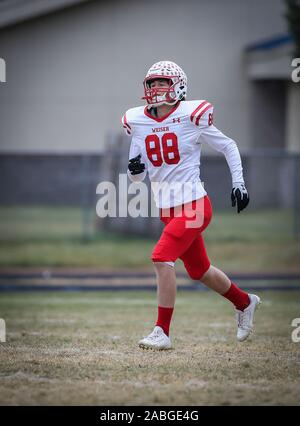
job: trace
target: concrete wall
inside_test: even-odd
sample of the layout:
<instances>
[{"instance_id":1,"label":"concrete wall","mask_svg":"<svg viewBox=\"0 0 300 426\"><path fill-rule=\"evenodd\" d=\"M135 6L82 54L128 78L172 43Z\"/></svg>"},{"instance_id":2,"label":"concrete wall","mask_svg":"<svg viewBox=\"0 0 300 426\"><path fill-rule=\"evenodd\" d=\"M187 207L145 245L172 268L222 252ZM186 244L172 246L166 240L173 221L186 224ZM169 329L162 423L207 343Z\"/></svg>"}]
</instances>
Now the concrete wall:
<instances>
[{"instance_id":1,"label":"concrete wall","mask_svg":"<svg viewBox=\"0 0 300 426\"><path fill-rule=\"evenodd\" d=\"M152 63L162 59L174 60L183 67L189 78L189 99L205 98L215 104L215 124L226 133L237 140L241 149L249 147L251 139L249 84L246 75L242 52L246 44L286 31L283 0L189 0L182 2L178 0L150 1L131 0L127 2L114 0L110 2L91 1L74 7L0 30L0 56L7 61L7 82L0 85L0 151L5 152L50 153L98 152L103 149L107 134L111 131L119 132L120 126L120 116L127 108L141 104L142 82L146 71Z\"/></svg>"}]
</instances>

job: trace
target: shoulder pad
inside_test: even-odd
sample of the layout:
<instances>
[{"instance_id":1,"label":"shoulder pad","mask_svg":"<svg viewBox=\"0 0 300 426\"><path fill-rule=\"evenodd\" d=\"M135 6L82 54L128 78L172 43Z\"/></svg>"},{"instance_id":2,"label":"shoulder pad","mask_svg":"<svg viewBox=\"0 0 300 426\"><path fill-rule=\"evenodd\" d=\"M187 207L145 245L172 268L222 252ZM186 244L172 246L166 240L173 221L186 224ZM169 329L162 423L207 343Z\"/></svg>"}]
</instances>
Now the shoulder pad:
<instances>
[{"instance_id":1,"label":"shoulder pad","mask_svg":"<svg viewBox=\"0 0 300 426\"><path fill-rule=\"evenodd\" d=\"M141 124L144 118L144 106L139 106L141 107L135 107L127 110L125 114L123 116L121 122L122 120L122 125L126 133L126 134L131 135L133 134L135 126Z\"/></svg>"}]
</instances>

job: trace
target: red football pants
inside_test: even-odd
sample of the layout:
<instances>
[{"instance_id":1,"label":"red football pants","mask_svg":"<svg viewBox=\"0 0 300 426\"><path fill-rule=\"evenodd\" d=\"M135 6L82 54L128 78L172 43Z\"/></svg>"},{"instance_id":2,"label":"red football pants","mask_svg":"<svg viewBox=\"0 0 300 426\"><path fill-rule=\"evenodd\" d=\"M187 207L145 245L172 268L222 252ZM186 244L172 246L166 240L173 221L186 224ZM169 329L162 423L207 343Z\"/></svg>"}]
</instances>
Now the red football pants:
<instances>
[{"instance_id":1,"label":"red football pants","mask_svg":"<svg viewBox=\"0 0 300 426\"><path fill-rule=\"evenodd\" d=\"M167 209L160 209L160 219L164 222L165 227L158 242L154 248L151 258L153 262L174 262L179 258L183 261L186 269L190 277L195 280L199 280L209 268L210 262L206 252L203 238L201 234L208 225L212 217L212 208L208 195L200 199L195 200L182 206L178 206Z\"/></svg>"}]
</instances>

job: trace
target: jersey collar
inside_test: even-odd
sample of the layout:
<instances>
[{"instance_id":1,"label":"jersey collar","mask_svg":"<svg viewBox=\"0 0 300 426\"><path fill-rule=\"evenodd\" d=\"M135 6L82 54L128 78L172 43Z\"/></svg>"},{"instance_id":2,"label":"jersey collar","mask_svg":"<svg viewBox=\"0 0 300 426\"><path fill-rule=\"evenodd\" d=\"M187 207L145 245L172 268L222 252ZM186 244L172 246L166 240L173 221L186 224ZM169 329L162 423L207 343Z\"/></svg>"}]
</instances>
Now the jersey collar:
<instances>
[{"instance_id":1,"label":"jersey collar","mask_svg":"<svg viewBox=\"0 0 300 426\"><path fill-rule=\"evenodd\" d=\"M167 114L159 118L153 116L148 112L147 105L144 110L144 114L148 117L158 122L162 122L163 121L167 118L173 113L174 113L177 108L178 108L180 104L180 100Z\"/></svg>"}]
</instances>

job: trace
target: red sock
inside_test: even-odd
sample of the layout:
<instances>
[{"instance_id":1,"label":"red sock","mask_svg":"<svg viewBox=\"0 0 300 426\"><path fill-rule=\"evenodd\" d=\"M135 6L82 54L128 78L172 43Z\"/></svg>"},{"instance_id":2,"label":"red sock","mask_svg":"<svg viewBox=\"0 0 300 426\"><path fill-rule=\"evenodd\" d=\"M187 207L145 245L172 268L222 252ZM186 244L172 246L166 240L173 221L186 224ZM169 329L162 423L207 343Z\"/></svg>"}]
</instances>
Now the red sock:
<instances>
[{"instance_id":1,"label":"red sock","mask_svg":"<svg viewBox=\"0 0 300 426\"><path fill-rule=\"evenodd\" d=\"M242 311L249 306L250 302L250 300L248 294L239 288L237 286L235 283L231 282L231 286L229 289L223 296L232 302L238 310Z\"/></svg>"},{"instance_id":2,"label":"red sock","mask_svg":"<svg viewBox=\"0 0 300 426\"><path fill-rule=\"evenodd\" d=\"M168 337L169 335L169 330L172 316L174 308L172 307L164 307L158 306L158 316L156 324L156 326L160 326L164 331L164 332Z\"/></svg>"}]
</instances>

